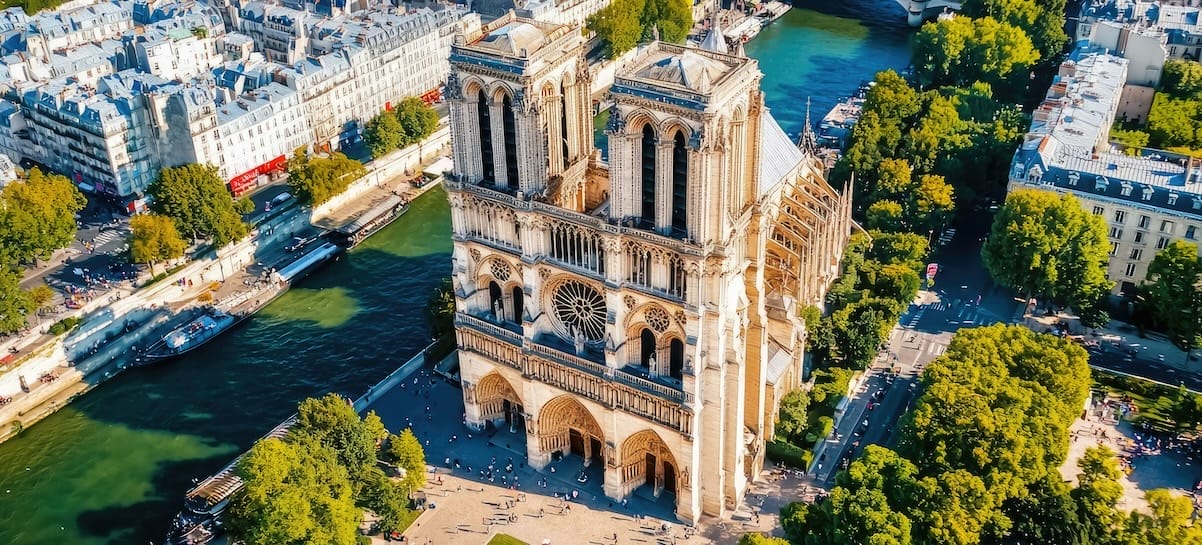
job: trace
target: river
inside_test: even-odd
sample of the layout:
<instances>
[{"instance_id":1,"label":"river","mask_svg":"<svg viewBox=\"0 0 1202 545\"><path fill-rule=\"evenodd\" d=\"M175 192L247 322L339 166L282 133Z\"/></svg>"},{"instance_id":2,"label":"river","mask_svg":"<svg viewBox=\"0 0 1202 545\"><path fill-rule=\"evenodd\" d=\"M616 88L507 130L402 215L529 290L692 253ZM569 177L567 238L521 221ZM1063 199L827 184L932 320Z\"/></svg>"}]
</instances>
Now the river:
<instances>
[{"instance_id":1,"label":"river","mask_svg":"<svg viewBox=\"0 0 1202 545\"><path fill-rule=\"evenodd\" d=\"M449 210L443 190L436 188L417 200L405 216L336 262L326 266L244 324L198 352L163 366L132 370L106 383L0 447L0 543L7 545L115 545L159 543L192 480L212 473L290 413L301 398L333 391L357 396L421 349L430 339L422 313L429 293L449 271ZM808 0L766 30L747 47L748 54L760 60L768 103L784 128L794 136L803 125L805 99L810 96L815 120L879 68L906 66L910 34L902 10L891 0L849 0L838 4Z\"/></svg>"}]
</instances>

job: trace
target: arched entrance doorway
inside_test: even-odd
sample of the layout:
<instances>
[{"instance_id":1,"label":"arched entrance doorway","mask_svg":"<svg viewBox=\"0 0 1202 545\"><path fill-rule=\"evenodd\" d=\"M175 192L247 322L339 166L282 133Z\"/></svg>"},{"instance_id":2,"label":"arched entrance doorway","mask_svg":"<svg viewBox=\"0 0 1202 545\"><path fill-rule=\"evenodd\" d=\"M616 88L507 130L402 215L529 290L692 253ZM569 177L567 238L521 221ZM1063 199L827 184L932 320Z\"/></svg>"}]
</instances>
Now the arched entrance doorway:
<instances>
[{"instance_id":1,"label":"arched entrance doorway","mask_svg":"<svg viewBox=\"0 0 1202 545\"><path fill-rule=\"evenodd\" d=\"M652 498L666 499L675 505L676 497L680 485L677 463L670 449L654 431L644 430L631 436L622 443L620 453L622 484L621 492L623 496L642 491Z\"/></svg>"},{"instance_id":2,"label":"arched entrance doorway","mask_svg":"<svg viewBox=\"0 0 1202 545\"><path fill-rule=\"evenodd\" d=\"M506 429L512 432L522 432L523 438L525 429L524 408L521 399L506 379L496 372L487 375L478 382L475 388L480 417L485 423L486 428L490 426Z\"/></svg>"},{"instance_id":3,"label":"arched entrance doorway","mask_svg":"<svg viewBox=\"0 0 1202 545\"><path fill-rule=\"evenodd\" d=\"M585 467L604 461L604 435L600 426L588 410L572 396L562 395L551 400L541 409L538 419L538 435L540 451L551 455L552 461L557 461L568 455L580 456ZM599 463L595 466L599 468L604 464Z\"/></svg>"}]
</instances>

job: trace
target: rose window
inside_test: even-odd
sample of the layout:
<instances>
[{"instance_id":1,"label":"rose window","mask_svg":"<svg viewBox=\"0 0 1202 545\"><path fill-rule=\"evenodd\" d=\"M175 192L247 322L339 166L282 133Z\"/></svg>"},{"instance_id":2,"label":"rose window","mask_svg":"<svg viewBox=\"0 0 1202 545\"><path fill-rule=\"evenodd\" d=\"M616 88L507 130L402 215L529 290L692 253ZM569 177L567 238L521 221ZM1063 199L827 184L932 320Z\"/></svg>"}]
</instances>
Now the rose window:
<instances>
[{"instance_id":1,"label":"rose window","mask_svg":"<svg viewBox=\"0 0 1202 545\"><path fill-rule=\"evenodd\" d=\"M500 260L493 260L490 265L490 272L494 278L502 282L507 281L511 274L511 270L508 264Z\"/></svg>"},{"instance_id":2,"label":"rose window","mask_svg":"<svg viewBox=\"0 0 1202 545\"><path fill-rule=\"evenodd\" d=\"M571 280L561 284L552 292L552 306L556 316L570 336L580 331L590 341L599 341L603 339L607 314L604 298L597 290L582 282Z\"/></svg>"},{"instance_id":3,"label":"rose window","mask_svg":"<svg viewBox=\"0 0 1202 545\"><path fill-rule=\"evenodd\" d=\"M645 312L645 318L648 325L657 332L663 332L667 330L670 324L670 318L666 311L657 307L652 307Z\"/></svg>"}]
</instances>

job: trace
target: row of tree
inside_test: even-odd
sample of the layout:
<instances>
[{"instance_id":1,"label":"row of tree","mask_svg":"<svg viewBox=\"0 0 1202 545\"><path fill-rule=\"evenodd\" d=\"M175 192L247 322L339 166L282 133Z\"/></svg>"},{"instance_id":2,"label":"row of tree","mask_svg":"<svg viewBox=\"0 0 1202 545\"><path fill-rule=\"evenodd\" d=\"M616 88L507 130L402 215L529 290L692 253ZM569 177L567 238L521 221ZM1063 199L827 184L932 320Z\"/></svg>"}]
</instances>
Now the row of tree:
<instances>
[{"instance_id":1,"label":"row of tree","mask_svg":"<svg viewBox=\"0 0 1202 545\"><path fill-rule=\"evenodd\" d=\"M871 445L839 476L828 498L814 505L794 503L782 510L782 523L791 544L832 545L874 543L916 544L1137 543L1140 534L1202 536L1202 529L1188 525L1189 501L1157 490L1148 494L1152 514L1127 515L1116 508L1121 493L1113 453L1095 449L1080 462L1080 485L1074 490L1065 485L1058 470L1068 454L1069 426L1079 414L1089 388L1088 354L1073 343L1018 326L996 326L961 331L923 376L923 393L901 424L898 451Z\"/></svg>"},{"instance_id":2,"label":"row of tree","mask_svg":"<svg viewBox=\"0 0 1202 545\"><path fill-rule=\"evenodd\" d=\"M365 508L379 516L378 528L383 532L402 531L415 516L410 507L410 495L424 486L426 469L423 447L409 428L398 435L390 434L374 411L361 419L348 401L333 393L320 398L304 400L299 406L296 423L284 439L269 438L256 443L237 465L237 471L245 485L231 502L227 515L228 526L233 536L248 545L354 545ZM391 477L382 467L381 459L400 475Z\"/></svg>"},{"instance_id":3,"label":"row of tree","mask_svg":"<svg viewBox=\"0 0 1202 545\"><path fill-rule=\"evenodd\" d=\"M437 112L417 97L409 97L400 102L394 110L382 112L366 124L364 133L366 144L373 158L378 158L395 150L419 143L432 134L437 129L439 118Z\"/></svg>"},{"instance_id":4,"label":"row of tree","mask_svg":"<svg viewBox=\"0 0 1202 545\"><path fill-rule=\"evenodd\" d=\"M631 49L641 41L657 38L667 43L680 43L684 41L693 25L692 10L692 2L685 0L615 0L606 7L589 16L586 20L586 29L597 34L605 45L607 58L616 58Z\"/></svg>"},{"instance_id":5,"label":"row of tree","mask_svg":"<svg viewBox=\"0 0 1202 545\"><path fill-rule=\"evenodd\" d=\"M40 285L26 291L20 287L24 267L36 264L39 259L48 259L54 251L68 246L74 240L77 229L76 215L86 206L86 200L78 189L64 176L43 173L35 167L27 172L23 178L8 183L0 192L0 333L8 334L25 328L33 316L44 310L54 297L54 293L48 286Z\"/></svg>"}]
</instances>

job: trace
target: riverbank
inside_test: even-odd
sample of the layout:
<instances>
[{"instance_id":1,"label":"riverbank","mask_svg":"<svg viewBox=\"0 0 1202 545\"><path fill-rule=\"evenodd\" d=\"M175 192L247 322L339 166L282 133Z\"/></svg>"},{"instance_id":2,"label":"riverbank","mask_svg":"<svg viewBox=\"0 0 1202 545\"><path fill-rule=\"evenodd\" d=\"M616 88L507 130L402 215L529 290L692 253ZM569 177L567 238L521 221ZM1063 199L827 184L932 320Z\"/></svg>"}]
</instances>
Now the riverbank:
<instances>
[{"instance_id":1,"label":"riverbank","mask_svg":"<svg viewBox=\"0 0 1202 545\"><path fill-rule=\"evenodd\" d=\"M410 185L405 174L412 167L415 156L436 157L445 145L448 135L436 134L421 146L411 146L379 161L348 198L339 199L336 206L317 207L323 213L319 216L305 206L289 209L260 224L247 239L217 251L212 256L193 261L159 281L136 291L123 292L122 297L94 301L77 328L34 349L29 359L0 377L0 386L8 379L7 391L0 389L0 394L12 400L0 408L0 443L13 438L127 368L135 347L146 345L178 325L175 315L205 301L218 301L236 297L266 268L277 268L292 257L284 248L296 236L312 236L320 233L313 223L332 214L352 218L367 212L377 193L402 193L411 201L437 184Z\"/></svg>"}]
</instances>

